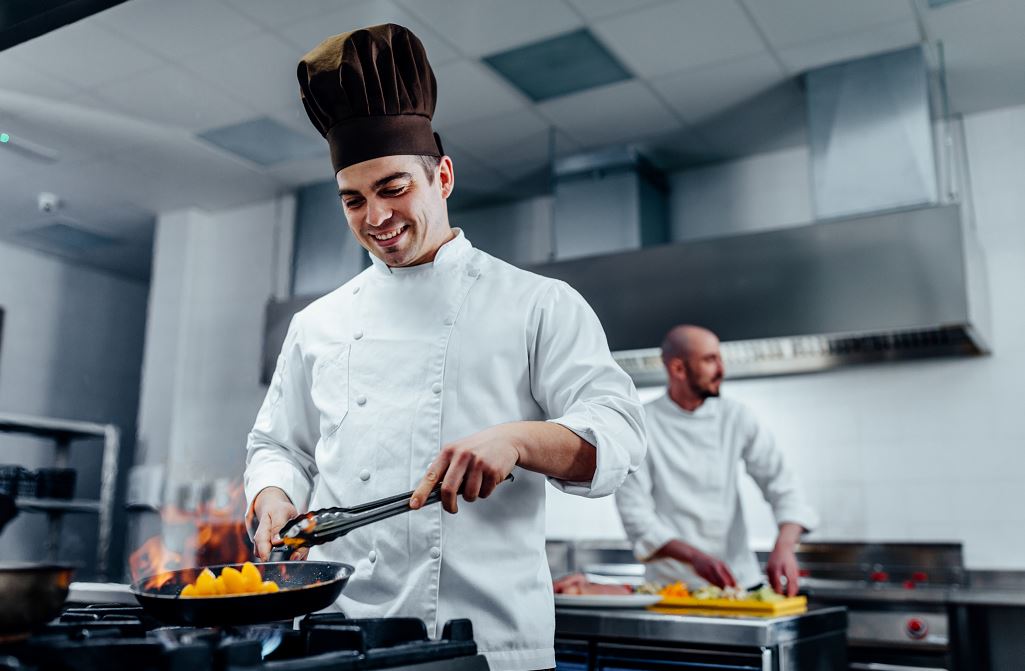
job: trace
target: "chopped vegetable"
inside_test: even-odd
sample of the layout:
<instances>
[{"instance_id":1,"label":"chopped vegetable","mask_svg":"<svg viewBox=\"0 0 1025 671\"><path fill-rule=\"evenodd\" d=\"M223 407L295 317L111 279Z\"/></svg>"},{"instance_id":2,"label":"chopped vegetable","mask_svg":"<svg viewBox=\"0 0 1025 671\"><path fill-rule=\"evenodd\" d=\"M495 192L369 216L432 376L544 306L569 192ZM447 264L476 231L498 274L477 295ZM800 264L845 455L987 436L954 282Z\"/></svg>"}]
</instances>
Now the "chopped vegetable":
<instances>
[{"instance_id":1,"label":"chopped vegetable","mask_svg":"<svg viewBox=\"0 0 1025 671\"><path fill-rule=\"evenodd\" d=\"M678 598L686 598L690 596L689 588L683 583L678 581L666 586L659 592L663 597Z\"/></svg>"},{"instance_id":2,"label":"chopped vegetable","mask_svg":"<svg viewBox=\"0 0 1025 671\"><path fill-rule=\"evenodd\" d=\"M755 600L767 603L772 603L784 600L783 596L777 593L768 585L764 585L757 590L757 591L750 593L749 598Z\"/></svg>"},{"instance_id":3,"label":"chopped vegetable","mask_svg":"<svg viewBox=\"0 0 1025 671\"><path fill-rule=\"evenodd\" d=\"M220 576L215 576L209 568L205 568L197 577L194 583L186 585L178 595L187 598L226 595L235 595L269 593L280 591L278 585L272 581L263 581L259 570L250 562L244 562L241 571L230 566L222 568Z\"/></svg>"}]
</instances>

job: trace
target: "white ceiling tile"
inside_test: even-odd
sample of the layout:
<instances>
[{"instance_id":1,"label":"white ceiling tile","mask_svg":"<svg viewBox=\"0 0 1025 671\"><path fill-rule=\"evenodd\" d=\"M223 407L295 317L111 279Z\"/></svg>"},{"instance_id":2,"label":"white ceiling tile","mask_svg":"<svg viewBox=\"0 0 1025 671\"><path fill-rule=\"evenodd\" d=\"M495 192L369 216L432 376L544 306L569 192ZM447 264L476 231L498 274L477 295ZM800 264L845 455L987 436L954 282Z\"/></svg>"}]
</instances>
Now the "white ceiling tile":
<instances>
[{"instance_id":1,"label":"white ceiling tile","mask_svg":"<svg viewBox=\"0 0 1025 671\"><path fill-rule=\"evenodd\" d=\"M139 44L171 60L189 54L215 50L261 30L262 26L226 5L206 0L131 0L90 18L89 22L97 21Z\"/></svg>"},{"instance_id":2,"label":"white ceiling tile","mask_svg":"<svg viewBox=\"0 0 1025 671\"><path fill-rule=\"evenodd\" d=\"M466 123L452 124L445 126L437 125L438 132L442 137L443 143L449 138L458 146L467 148L477 156L499 154L524 142L528 142L535 138L547 138L549 124L535 112L529 109L523 109L517 111Z\"/></svg>"},{"instance_id":3,"label":"white ceiling tile","mask_svg":"<svg viewBox=\"0 0 1025 671\"><path fill-rule=\"evenodd\" d=\"M231 7L269 28L279 28L291 25L307 19L330 15L348 5L356 5L367 0L223 0Z\"/></svg>"},{"instance_id":4,"label":"white ceiling tile","mask_svg":"<svg viewBox=\"0 0 1025 671\"><path fill-rule=\"evenodd\" d=\"M623 0L567 0L575 9L589 20L595 20L636 11L647 6L668 0L631 0L627 2Z\"/></svg>"},{"instance_id":5,"label":"white ceiling tile","mask_svg":"<svg viewBox=\"0 0 1025 671\"><path fill-rule=\"evenodd\" d=\"M61 79L46 75L42 71L15 57L14 50L0 51L0 90L17 92L40 97L54 99L62 99L79 91L78 87Z\"/></svg>"},{"instance_id":6,"label":"white ceiling tile","mask_svg":"<svg viewBox=\"0 0 1025 671\"><path fill-rule=\"evenodd\" d=\"M460 60L435 68L438 90L438 97L434 121L441 128L527 108L526 99L487 67L477 62Z\"/></svg>"},{"instance_id":7,"label":"white ceiling tile","mask_svg":"<svg viewBox=\"0 0 1025 671\"><path fill-rule=\"evenodd\" d=\"M512 2L505 0L400 0L401 4L409 11L431 26L438 33L446 36L466 55L478 56L492 54L574 30L583 24L578 15L560 0L519 0Z\"/></svg>"},{"instance_id":8,"label":"white ceiling tile","mask_svg":"<svg viewBox=\"0 0 1025 671\"><path fill-rule=\"evenodd\" d=\"M892 22L910 21L914 18L910 3L904 0L742 0L745 4L773 47L779 48L812 42L859 31Z\"/></svg>"},{"instance_id":9,"label":"white ceiling tile","mask_svg":"<svg viewBox=\"0 0 1025 671\"><path fill-rule=\"evenodd\" d=\"M218 127L257 116L250 107L224 94L219 87L205 82L189 72L174 66L166 66L97 88L91 92L112 108L125 114L148 121L196 131Z\"/></svg>"},{"instance_id":10,"label":"white ceiling tile","mask_svg":"<svg viewBox=\"0 0 1025 671\"><path fill-rule=\"evenodd\" d=\"M309 184L333 181L333 168L329 157L325 155L324 157L294 161L273 166L268 170L269 174L285 186L292 187L301 187Z\"/></svg>"},{"instance_id":11,"label":"white ceiling tile","mask_svg":"<svg viewBox=\"0 0 1025 671\"><path fill-rule=\"evenodd\" d=\"M840 35L826 39L785 48L777 51L778 56L791 74L797 74L815 68L914 45L919 42L919 34L917 24L912 20L881 24L868 30Z\"/></svg>"},{"instance_id":12,"label":"white ceiling tile","mask_svg":"<svg viewBox=\"0 0 1025 671\"><path fill-rule=\"evenodd\" d=\"M475 193L499 191L507 181L505 177L475 157L472 153L450 142L445 147L446 152L452 159L455 176L455 186L457 190L471 191Z\"/></svg>"},{"instance_id":13,"label":"white ceiling tile","mask_svg":"<svg viewBox=\"0 0 1025 671\"><path fill-rule=\"evenodd\" d=\"M304 20L275 31L300 49L302 56L328 37L365 27L386 23L396 23L412 30L421 40L434 67L456 59L459 55L446 40L412 14L389 0L370 0L346 6L335 11Z\"/></svg>"},{"instance_id":14,"label":"white ceiling tile","mask_svg":"<svg viewBox=\"0 0 1025 671\"><path fill-rule=\"evenodd\" d=\"M670 110L639 81L631 80L540 103L538 108L544 116L584 146L593 147L638 139L680 127L680 123Z\"/></svg>"},{"instance_id":15,"label":"white ceiling tile","mask_svg":"<svg viewBox=\"0 0 1025 671\"><path fill-rule=\"evenodd\" d=\"M100 115L78 104L59 101L46 101L40 106L40 99L34 96L0 91L0 106L4 129L17 141L24 140L28 145L36 144L45 152L56 152L57 160L53 162L22 154L8 146L0 146L0 150L12 160L25 162L21 169L30 173L41 172L47 173L60 171L63 167L89 160L101 155L129 146L127 138L116 131L117 126L111 126L108 133L99 132L95 122ZM0 165L6 167L7 158Z\"/></svg>"},{"instance_id":16,"label":"white ceiling tile","mask_svg":"<svg viewBox=\"0 0 1025 671\"><path fill-rule=\"evenodd\" d=\"M785 76L776 62L767 51L758 55L724 63L698 68L653 79L650 83L676 111L689 123L697 123L744 102L783 80Z\"/></svg>"},{"instance_id":17,"label":"white ceiling tile","mask_svg":"<svg viewBox=\"0 0 1025 671\"><path fill-rule=\"evenodd\" d=\"M541 170L550 169L551 153L549 134L545 132L525 139L495 155L487 158L494 158L489 163L495 170L512 180L519 179ZM557 131L554 151L557 158L582 151L581 145L562 131Z\"/></svg>"},{"instance_id":18,"label":"white ceiling tile","mask_svg":"<svg viewBox=\"0 0 1025 671\"><path fill-rule=\"evenodd\" d=\"M212 209L219 209L274 196L281 188L275 179L261 172L247 168L240 161L195 143L183 143L171 151L165 150L157 161L135 155L118 155L109 159L125 165L132 176L129 190L134 192L131 202L149 205L157 212L191 206Z\"/></svg>"},{"instance_id":19,"label":"white ceiling tile","mask_svg":"<svg viewBox=\"0 0 1025 671\"><path fill-rule=\"evenodd\" d=\"M595 23L592 28L609 48L636 74L643 77L652 77L672 72L759 53L765 49L765 45L744 12L734 0L688 0L659 5Z\"/></svg>"},{"instance_id":20,"label":"white ceiling tile","mask_svg":"<svg viewBox=\"0 0 1025 671\"><path fill-rule=\"evenodd\" d=\"M241 39L222 49L186 56L179 60L182 67L237 99L264 110L281 108L293 101L299 102L299 88L296 75L296 67L302 55L296 47L265 32ZM232 73L228 78L223 73Z\"/></svg>"},{"instance_id":21,"label":"white ceiling tile","mask_svg":"<svg viewBox=\"0 0 1025 671\"><path fill-rule=\"evenodd\" d=\"M79 88L88 88L156 67L164 63L158 56L136 45L94 21L86 20L70 24L18 46L13 51L15 57L51 78L72 83Z\"/></svg>"}]
</instances>

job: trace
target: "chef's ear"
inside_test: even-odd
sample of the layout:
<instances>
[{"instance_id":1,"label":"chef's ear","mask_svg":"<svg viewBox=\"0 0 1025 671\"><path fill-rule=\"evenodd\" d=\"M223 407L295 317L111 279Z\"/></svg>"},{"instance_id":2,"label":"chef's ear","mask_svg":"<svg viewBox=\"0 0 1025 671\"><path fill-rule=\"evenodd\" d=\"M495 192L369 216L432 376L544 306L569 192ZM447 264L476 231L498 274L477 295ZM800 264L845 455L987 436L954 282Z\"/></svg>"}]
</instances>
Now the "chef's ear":
<instances>
[{"instance_id":1,"label":"chef's ear","mask_svg":"<svg viewBox=\"0 0 1025 671\"><path fill-rule=\"evenodd\" d=\"M669 361L667 366L670 377L678 379L686 378L686 368L683 359L678 357L672 357Z\"/></svg>"},{"instance_id":2,"label":"chef's ear","mask_svg":"<svg viewBox=\"0 0 1025 671\"><path fill-rule=\"evenodd\" d=\"M451 195L454 188L454 169L452 161L450 157L446 155L441 157L438 167L438 180L442 197L446 199Z\"/></svg>"}]
</instances>

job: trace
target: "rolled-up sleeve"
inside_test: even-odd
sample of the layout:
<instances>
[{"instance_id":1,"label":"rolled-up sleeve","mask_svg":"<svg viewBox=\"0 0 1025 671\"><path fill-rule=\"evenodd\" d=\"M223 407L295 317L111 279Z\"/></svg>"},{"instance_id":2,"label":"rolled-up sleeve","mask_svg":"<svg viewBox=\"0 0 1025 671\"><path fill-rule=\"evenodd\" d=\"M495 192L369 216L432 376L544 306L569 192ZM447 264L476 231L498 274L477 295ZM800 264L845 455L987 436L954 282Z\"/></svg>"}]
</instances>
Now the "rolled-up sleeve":
<instances>
[{"instance_id":1,"label":"rolled-up sleeve","mask_svg":"<svg viewBox=\"0 0 1025 671\"><path fill-rule=\"evenodd\" d=\"M643 562L650 560L657 551L680 535L673 528L661 519L656 512L653 494L653 481L650 471L652 462L645 460L637 471L629 475L615 494L615 501L620 517L636 558Z\"/></svg>"},{"instance_id":2,"label":"rolled-up sleeve","mask_svg":"<svg viewBox=\"0 0 1025 671\"><path fill-rule=\"evenodd\" d=\"M567 493L590 497L608 496L618 488L629 473L636 471L643 459L645 451L645 432L642 407L632 381L612 358L602 326L591 308L577 292L563 282L553 281L546 288L534 307L531 326L532 332L530 377L532 394L551 422L564 426L595 447L597 466L591 482L571 482L548 478L554 486Z\"/></svg>"},{"instance_id":3,"label":"rolled-up sleeve","mask_svg":"<svg viewBox=\"0 0 1025 671\"><path fill-rule=\"evenodd\" d=\"M771 506L777 524L788 522L799 524L810 532L818 523L818 517L815 511L806 501L801 490L796 473L787 465L782 453L776 445L770 433L759 425L752 415L745 411L744 415L747 437L743 448L742 455L746 470L760 488L766 500Z\"/></svg>"},{"instance_id":4,"label":"rolled-up sleeve","mask_svg":"<svg viewBox=\"0 0 1025 671\"><path fill-rule=\"evenodd\" d=\"M307 508L316 469L314 453L319 436L319 415L313 403L301 348L301 312L292 319L266 396L248 436L244 485L247 502L247 521L251 521L253 501L258 493L269 486L278 487L286 493L299 511Z\"/></svg>"}]
</instances>

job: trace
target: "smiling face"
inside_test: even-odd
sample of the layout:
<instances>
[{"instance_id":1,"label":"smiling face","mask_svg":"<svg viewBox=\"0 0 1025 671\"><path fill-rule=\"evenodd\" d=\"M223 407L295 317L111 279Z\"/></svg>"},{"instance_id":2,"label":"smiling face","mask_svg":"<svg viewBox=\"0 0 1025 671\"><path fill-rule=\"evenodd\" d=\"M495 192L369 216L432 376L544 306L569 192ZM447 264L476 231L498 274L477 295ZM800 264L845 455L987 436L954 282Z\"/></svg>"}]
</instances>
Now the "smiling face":
<instances>
[{"instance_id":1,"label":"smiling face","mask_svg":"<svg viewBox=\"0 0 1025 671\"><path fill-rule=\"evenodd\" d=\"M440 158L438 166L428 173L424 160L417 156L402 155L377 158L347 167L337 173L336 177L343 208L350 230L364 248L391 267L415 266L432 261L439 248L454 236L447 215L446 200L452 191L454 180L452 163L448 156Z\"/></svg>"}]
</instances>

